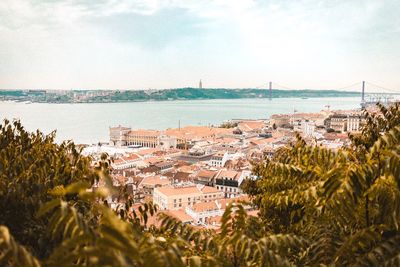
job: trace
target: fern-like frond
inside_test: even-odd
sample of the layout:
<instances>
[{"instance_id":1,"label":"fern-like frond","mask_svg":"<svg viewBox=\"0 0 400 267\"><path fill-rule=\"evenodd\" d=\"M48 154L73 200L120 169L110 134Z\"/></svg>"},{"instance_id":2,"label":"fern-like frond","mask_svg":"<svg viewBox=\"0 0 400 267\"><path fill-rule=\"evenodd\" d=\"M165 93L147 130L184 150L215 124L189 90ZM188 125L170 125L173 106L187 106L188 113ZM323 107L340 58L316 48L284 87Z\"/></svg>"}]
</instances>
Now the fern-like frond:
<instances>
[{"instance_id":1,"label":"fern-like frond","mask_svg":"<svg viewBox=\"0 0 400 267\"><path fill-rule=\"evenodd\" d=\"M22 246L17 243L9 232L8 228L4 226L0 226L0 266L31 267L40 267L39 261L33 256Z\"/></svg>"}]
</instances>

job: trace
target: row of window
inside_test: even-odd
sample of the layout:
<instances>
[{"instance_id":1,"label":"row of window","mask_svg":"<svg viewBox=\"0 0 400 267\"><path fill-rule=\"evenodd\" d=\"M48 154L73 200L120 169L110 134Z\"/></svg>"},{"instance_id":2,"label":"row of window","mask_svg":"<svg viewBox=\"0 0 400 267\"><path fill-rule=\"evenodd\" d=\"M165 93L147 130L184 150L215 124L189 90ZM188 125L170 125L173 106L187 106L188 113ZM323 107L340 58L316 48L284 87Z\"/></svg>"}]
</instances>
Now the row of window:
<instances>
[{"instance_id":1,"label":"row of window","mask_svg":"<svg viewBox=\"0 0 400 267\"><path fill-rule=\"evenodd\" d=\"M229 188L229 191L228 188L229 187L217 186L217 189L227 192L227 191L232 192L239 192L239 190L235 188Z\"/></svg>"},{"instance_id":2,"label":"row of window","mask_svg":"<svg viewBox=\"0 0 400 267\"><path fill-rule=\"evenodd\" d=\"M207 197L211 198L215 198L218 196L215 194L211 195L205 195L204 198L209 198ZM190 204L191 199L189 196L187 199ZM178 199L181 204L182 200L181 197L180 199ZM177 203L177 199L174 199L174 203ZM198 202L199 200L200 202L200 197L197 197ZM193 198L193 202L194 201L197 199L195 198Z\"/></svg>"}]
</instances>

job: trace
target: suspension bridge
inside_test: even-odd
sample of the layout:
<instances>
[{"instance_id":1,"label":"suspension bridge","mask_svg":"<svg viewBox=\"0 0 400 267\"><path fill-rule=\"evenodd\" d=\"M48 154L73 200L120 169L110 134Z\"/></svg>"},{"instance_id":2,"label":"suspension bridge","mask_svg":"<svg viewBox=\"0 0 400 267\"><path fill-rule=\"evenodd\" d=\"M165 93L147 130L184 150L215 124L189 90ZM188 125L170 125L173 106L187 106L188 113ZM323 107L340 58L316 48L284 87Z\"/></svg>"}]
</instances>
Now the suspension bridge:
<instances>
[{"instance_id":1,"label":"suspension bridge","mask_svg":"<svg viewBox=\"0 0 400 267\"><path fill-rule=\"evenodd\" d=\"M360 104L362 108L379 103L386 105L399 100L394 98L395 95L400 96L400 90L391 89L371 82L365 81L350 84L345 86L333 88L329 88L330 90L345 91L360 91ZM279 83L270 81L270 82L254 87L260 89L264 89L269 90L269 98L272 99L273 97L273 90L299 90L299 88L290 87ZM321 90L319 89L307 88L303 90Z\"/></svg>"}]
</instances>

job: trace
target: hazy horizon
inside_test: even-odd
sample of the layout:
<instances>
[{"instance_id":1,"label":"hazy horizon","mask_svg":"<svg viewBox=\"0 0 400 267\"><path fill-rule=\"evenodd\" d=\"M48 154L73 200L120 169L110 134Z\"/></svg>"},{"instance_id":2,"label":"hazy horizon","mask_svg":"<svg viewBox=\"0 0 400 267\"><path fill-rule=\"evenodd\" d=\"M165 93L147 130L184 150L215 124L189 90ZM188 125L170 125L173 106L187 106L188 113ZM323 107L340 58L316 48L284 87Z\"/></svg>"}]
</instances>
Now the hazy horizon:
<instances>
[{"instance_id":1,"label":"hazy horizon","mask_svg":"<svg viewBox=\"0 0 400 267\"><path fill-rule=\"evenodd\" d=\"M86 0L2 0L0 4L0 88L9 89L88 89L120 90L167 89L189 87L197 87L201 78L204 88L256 88L273 80L290 88L332 90L359 82L351 91L358 91L363 79L390 89L400 90L400 80L397 73L400 68L400 2L395 0L377 1L373 0L325 1L312 0L290 1L228 1L130 0L118 2L111 0L90 1Z\"/></svg>"},{"instance_id":2,"label":"hazy horizon","mask_svg":"<svg viewBox=\"0 0 400 267\"><path fill-rule=\"evenodd\" d=\"M107 88L90 88L92 89L84 88L72 88L68 89L54 88L0 88L1 91L35 90L40 91L40 90L55 91L141 91L166 90L189 89L199 89L198 87L190 87L185 87L163 88L127 88L123 89L117 88L113 89ZM344 89L338 88L340 89L330 88L272 88L272 90L293 91L334 91L347 92L351 93L354 92L358 92L362 89L360 86L360 90L354 89ZM261 90L268 90L267 86L262 88L260 87L243 87L239 88L219 87L204 87L200 89L207 89L213 90L214 89L237 90L249 90L247 89L254 90L252 89ZM392 94L398 94L397 92ZM386 93L390 94L391 92ZM360 84L361 86L361 81Z\"/></svg>"}]
</instances>

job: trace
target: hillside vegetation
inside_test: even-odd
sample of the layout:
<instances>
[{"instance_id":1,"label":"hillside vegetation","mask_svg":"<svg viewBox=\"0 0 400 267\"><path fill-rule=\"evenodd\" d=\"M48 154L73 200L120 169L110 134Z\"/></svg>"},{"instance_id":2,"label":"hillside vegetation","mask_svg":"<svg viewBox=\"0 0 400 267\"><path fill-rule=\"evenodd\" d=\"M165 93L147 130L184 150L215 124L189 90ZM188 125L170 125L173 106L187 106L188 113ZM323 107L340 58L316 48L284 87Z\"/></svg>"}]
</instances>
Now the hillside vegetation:
<instances>
[{"instance_id":1,"label":"hillside vegetation","mask_svg":"<svg viewBox=\"0 0 400 267\"><path fill-rule=\"evenodd\" d=\"M352 145L335 152L322 147L308 145L300 138L293 144L280 150L272 160L266 160L254 166L254 173L260 178L254 181L248 180L242 188L253 197L254 204L260 210L259 217L248 216L241 205L229 206L223 216L221 231L203 230L182 223L162 214L162 223L159 227L147 225L148 217L153 215L157 208L150 203L144 205L138 210L132 211L130 198L118 214L105 205L104 200L113 189L109 187L93 192L87 190L98 179L104 179L109 184L108 168L109 162L106 156L91 169L89 159L82 156L72 143L54 144L54 135L45 136L39 132L27 133L19 122L3 122L0 131L0 266L351 266L400 266L400 105L389 108L381 107L381 114L366 114L367 122L360 135L351 136Z\"/></svg>"},{"instance_id":2,"label":"hillside vegetation","mask_svg":"<svg viewBox=\"0 0 400 267\"><path fill-rule=\"evenodd\" d=\"M218 99L262 98L269 98L269 90L265 89L226 89L222 88L210 89L186 88L178 88L176 89L152 90L107 90L103 91L99 90L92 90L88 91L80 90L62 91L58 92L52 91L51 92L30 90L29 91L13 90L0 90L0 99L19 101L44 102L47 103L96 103L119 102L152 101L185 100ZM330 90L282 90L272 89L272 98L295 97L343 97L360 96L359 92L350 92Z\"/></svg>"}]
</instances>

